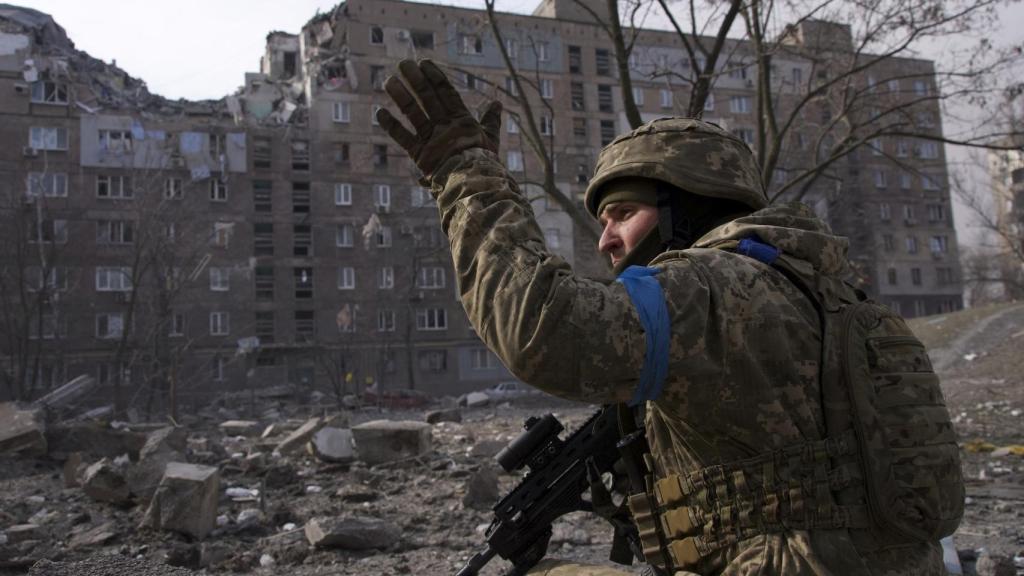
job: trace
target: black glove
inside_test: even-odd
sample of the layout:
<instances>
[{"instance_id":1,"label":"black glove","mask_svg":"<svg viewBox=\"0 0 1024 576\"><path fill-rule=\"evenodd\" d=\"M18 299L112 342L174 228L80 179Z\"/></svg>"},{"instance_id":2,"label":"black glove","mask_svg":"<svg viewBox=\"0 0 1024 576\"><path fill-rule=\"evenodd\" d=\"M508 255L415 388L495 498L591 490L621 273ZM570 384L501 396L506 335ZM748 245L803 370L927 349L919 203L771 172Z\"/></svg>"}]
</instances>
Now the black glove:
<instances>
[{"instance_id":1,"label":"black glove","mask_svg":"<svg viewBox=\"0 0 1024 576\"><path fill-rule=\"evenodd\" d=\"M436 170L449 158L467 149L479 147L497 153L502 105L497 101L492 101L486 107L479 123L470 113L458 93L438 66L430 60L403 60L398 64L397 75L389 76L383 85L386 91L415 130L415 134L406 129L388 110L381 108L377 114L377 121L414 161L428 181Z\"/></svg>"}]
</instances>

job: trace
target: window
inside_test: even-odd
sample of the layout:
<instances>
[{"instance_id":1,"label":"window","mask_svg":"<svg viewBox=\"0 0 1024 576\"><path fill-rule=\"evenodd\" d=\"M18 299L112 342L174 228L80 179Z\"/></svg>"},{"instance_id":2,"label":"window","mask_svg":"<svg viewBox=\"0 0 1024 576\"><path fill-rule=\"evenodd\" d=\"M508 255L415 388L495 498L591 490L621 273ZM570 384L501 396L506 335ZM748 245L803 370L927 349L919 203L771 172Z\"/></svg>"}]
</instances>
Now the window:
<instances>
[{"instance_id":1,"label":"window","mask_svg":"<svg viewBox=\"0 0 1024 576\"><path fill-rule=\"evenodd\" d=\"M99 339L113 339L122 338L124 331L124 320L123 313L105 313L96 315L96 337Z\"/></svg>"},{"instance_id":2,"label":"window","mask_svg":"<svg viewBox=\"0 0 1024 576\"><path fill-rule=\"evenodd\" d=\"M922 159L939 159L939 147L937 143L932 141L921 142L919 146L919 154Z\"/></svg>"},{"instance_id":3,"label":"window","mask_svg":"<svg viewBox=\"0 0 1024 576\"><path fill-rule=\"evenodd\" d=\"M63 173L35 172L29 172L27 179L27 185L26 196L31 197L37 197L41 196L50 197L67 197L68 189L67 175Z\"/></svg>"},{"instance_id":4,"label":"window","mask_svg":"<svg viewBox=\"0 0 1024 576\"><path fill-rule=\"evenodd\" d=\"M930 222L938 222L945 221L945 209L943 205L933 204L927 206L928 212L928 217Z\"/></svg>"},{"instance_id":5,"label":"window","mask_svg":"<svg viewBox=\"0 0 1024 576\"><path fill-rule=\"evenodd\" d=\"M441 289L445 287L446 281L445 268L438 266L426 266L419 269L416 279L416 288L423 289Z\"/></svg>"},{"instance_id":6,"label":"window","mask_svg":"<svg viewBox=\"0 0 1024 576\"><path fill-rule=\"evenodd\" d=\"M352 203L352 188L350 183L335 183L334 188L334 201L336 206L350 206Z\"/></svg>"},{"instance_id":7,"label":"window","mask_svg":"<svg viewBox=\"0 0 1024 576\"><path fill-rule=\"evenodd\" d=\"M128 177L124 176L97 175L96 180L96 194L97 198L121 199L130 199L134 197L133 191Z\"/></svg>"},{"instance_id":8,"label":"window","mask_svg":"<svg viewBox=\"0 0 1024 576\"><path fill-rule=\"evenodd\" d=\"M337 288L340 290L355 290L355 271L354 267L347 266L349 267L339 267L338 272Z\"/></svg>"},{"instance_id":9,"label":"window","mask_svg":"<svg viewBox=\"0 0 1024 576\"><path fill-rule=\"evenodd\" d=\"M599 112L606 112L610 113L614 111L613 106L612 87L609 85L598 85L598 96Z\"/></svg>"},{"instance_id":10,"label":"window","mask_svg":"<svg viewBox=\"0 0 1024 576\"><path fill-rule=\"evenodd\" d=\"M391 266L384 266L379 269L378 278L378 289L392 289L394 286L394 268Z\"/></svg>"},{"instance_id":11,"label":"window","mask_svg":"<svg viewBox=\"0 0 1024 576\"><path fill-rule=\"evenodd\" d=\"M381 226L376 233L376 246L380 248L392 247L392 231L390 226Z\"/></svg>"},{"instance_id":12,"label":"window","mask_svg":"<svg viewBox=\"0 0 1024 576\"><path fill-rule=\"evenodd\" d=\"M434 34L430 31L412 30L410 33L413 47L417 49L434 49Z\"/></svg>"},{"instance_id":13,"label":"window","mask_svg":"<svg viewBox=\"0 0 1024 576\"><path fill-rule=\"evenodd\" d=\"M587 136L587 119L583 117L575 117L572 119L573 123L573 134L575 138L581 139L585 139Z\"/></svg>"},{"instance_id":14,"label":"window","mask_svg":"<svg viewBox=\"0 0 1024 576\"><path fill-rule=\"evenodd\" d=\"M29 137L29 147L39 150L68 150L68 129L61 127L31 127Z\"/></svg>"},{"instance_id":15,"label":"window","mask_svg":"<svg viewBox=\"0 0 1024 576\"><path fill-rule=\"evenodd\" d=\"M227 183L220 179L215 177L210 179L210 183L209 192L211 201L220 202L226 202L228 197L228 192Z\"/></svg>"},{"instance_id":16,"label":"window","mask_svg":"<svg viewBox=\"0 0 1024 576\"><path fill-rule=\"evenodd\" d=\"M516 150L508 150L507 155L507 162L506 162L508 170L512 172L520 172L524 170L522 151Z\"/></svg>"},{"instance_id":17,"label":"window","mask_svg":"<svg viewBox=\"0 0 1024 576\"><path fill-rule=\"evenodd\" d=\"M550 60L550 56L549 43L544 41L538 41L535 45L537 58L539 62L546 62Z\"/></svg>"},{"instance_id":18,"label":"window","mask_svg":"<svg viewBox=\"0 0 1024 576\"><path fill-rule=\"evenodd\" d=\"M928 96L929 92L929 88L927 82L923 80L915 80L913 83L913 90L915 95L921 97Z\"/></svg>"},{"instance_id":19,"label":"window","mask_svg":"<svg viewBox=\"0 0 1024 576\"><path fill-rule=\"evenodd\" d=\"M40 222L33 218L30 223L29 242L42 242L63 244L67 242L67 221L62 219L56 220L45 219Z\"/></svg>"},{"instance_id":20,"label":"window","mask_svg":"<svg viewBox=\"0 0 1024 576\"><path fill-rule=\"evenodd\" d=\"M920 286L922 284L921 273L921 268L911 268L911 277L912 285L916 286Z\"/></svg>"},{"instance_id":21,"label":"window","mask_svg":"<svg viewBox=\"0 0 1024 576\"><path fill-rule=\"evenodd\" d=\"M709 92L705 101L704 106L704 111L713 111L715 108L715 101L713 93Z\"/></svg>"},{"instance_id":22,"label":"window","mask_svg":"<svg viewBox=\"0 0 1024 576\"><path fill-rule=\"evenodd\" d=\"M936 191L940 189L940 187L935 177L930 175L924 174L926 175L922 175L922 189L929 191Z\"/></svg>"},{"instance_id":23,"label":"window","mask_svg":"<svg viewBox=\"0 0 1024 576\"><path fill-rule=\"evenodd\" d=\"M510 96L515 97L519 95L517 85L514 78L508 75L505 79L505 86L506 90Z\"/></svg>"},{"instance_id":24,"label":"window","mask_svg":"<svg viewBox=\"0 0 1024 576\"><path fill-rule=\"evenodd\" d=\"M640 58L638 53L634 52L630 52L628 59L627 65L630 70L638 70L640 67Z\"/></svg>"},{"instance_id":25,"label":"window","mask_svg":"<svg viewBox=\"0 0 1024 576\"><path fill-rule=\"evenodd\" d=\"M471 351L470 363L471 369L478 370L487 370L497 368L500 364L496 356L486 348L473 348Z\"/></svg>"},{"instance_id":26,"label":"window","mask_svg":"<svg viewBox=\"0 0 1024 576\"><path fill-rule=\"evenodd\" d=\"M754 144L754 133L752 129L746 128L737 128L733 130L734 135L736 136L746 144L752 147Z\"/></svg>"},{"instance_id":27,"label":"window","mask_svg":"<svg viewBox=\"0 0 1024 576\"><path fill-rule=\"evenodd\" d=\"M124 245L133 243L133 222L125 220L98 220L97 225L96 244L120 244Z\"/></svg>"},{"instance_id":28,"label":"window","mask_svg":"<svg viewBox=\"0 0 1024 576\"><path fill-rule=\"evenodd\" d=\"M219 292L229 291L230 273L230 269L223 267L210 267L209 272L210 290L213 291L221 291Z\"/></svg>"},{"instance_id":29,"label":"window","mask_svg":"<svg viewBox=\"0 0 1024 576\"><path fill-rule=\"evenodd\" d=\"M478 55L482 55L483 49L482 40L479 35L467 34L460 35L459 48L460 54L477 56Z\"/></svg>"},{"instance_id":30,"label":"window","mask_svg":"<svg viewBox=\"0 0 1024 576\"><path fill-rule=\"evenodd\" d=\"M339 332L344 333L352 333L356 332L356 318L359 307L358 305L351 305L346 303L342 307L336 317L336 322Z\"/></svg>"},{"instance_id":31,"label":"window","mask_svg":"<svg viewBox=\"0 0 1024 576\"><path fill-rule=\"evenodd\" d=\"M585 111L585 100L583 83L579 82L572 82L570 87L571 93L571 107L573 111Z\"/></svg>"},{"instance_id":32,"label":"window","mask_svg":"<svg viewBox=\"0 0 1024 576\"><path fill-rule=\"evenodd\" d=\"M313 297L313 269L308 267L295 267L293 271L295 294L295 299L309 299Z\"/></svg>"},{"instance_id":33,"label":"window","mask_svg":"<svg viewBox=\"0 0 1024 576\"><path fill-rule=\"evenodd\" d=\"M429 191L425 187L419 186L415 186L411 188L410 195L410 203L412 207L422 207L430 204L431 198Z\"/></svg>"},{"instance_id":34,"label":"window","mask_svg":"<svg viewBox=\"0 0 1024 576\"><path fill-rule=\"evenodd\" d=\"M948 238L944 235L935 235L930 238L930 249L933 254L945 254L948 250Z\"/></svg>"},{"instance_id":35,"label":"window","mask_svg":"<svg viewBox=\"0 0 1024 576\"><path fill-rule=\"evenodd\" d=\"M304 214L309 213L311 200L310 186L310 182L292 182L292 212L298 214Z\"/></svg>"},{"instance_id":36,"label":"window","mask_svg":"<svg viewBox=\"0 0 1024 576\"><path fill-rule=\"evenodd\" d=\"M336 231L336 246L348 248L353 246L353 224L338 224Z\"/></svg>"},{"instance_id":37,"label":"window","mask_svg":"<svg viewBox=\"0 0 1024 576\"><path fill-rule=\"evenodd\" d=\"M912 176L908 171L901 170L899 175L900 179L900 188L904 190L910 190L912 183Z\"/></svg>"},{"instance_id":38,"label":"window","mask_svg":"<svg viewBox=\"0 0 1024 576\"><path fill-rule=\"evenodd\" d=\"M447 329L446 309L442 308L429 308L425 309L418 309L416 312L416 322L417 330L424 331L443 330Z\"/></svg>"},{"instance_id":39,"label":"window","mask_svg":"<svg viewBox=\"0 0 1024 576\"><path fill-rule=\"evenodd\" d=\"M662 108L673 108L673 95L671 91L672 90L664 89L659 90L660 100L660 104Z\"/></svg>"},{"instance_id":40,"label":"window","mask_svg":"<svg viewBox=\"0 0 1024 576\"><path fill-rule=\"evenodd\" d=\"M333 102L333 113L332 118L335 123L350 123L350 103L346 101L347 102Z\"/></svg>"},{"instance_id":41,"label":"window","mask_svg":"<svg viewBox=\"0 0 1024 576\"><path fill-rule=\"evenodd\" d=\"M386 168L388 165L388 154L387 145L383 144L373 144L373 150L374 166L378 168Z\"/></svg>"},{"instance_id":42,"label":"window","mask_svg":"<svg viewBox=\"0 0 1024 576\"><path fill-rule=\"evenodd\" d=\"M548 248L554 249L558 249L561 243L560 232L557 228L549 228L544 230L545 241Z\"/></svg>"},{"instance_id":43,"label":"window","mask_svg":"<svg viewBox=\"0 0 1024 576\"><path fill-rule=\"evenodd\" d=\"M908 224L912 224L916 223L914 205L905 204L903 207L903 216L904 222Z\"/></svg>"},{"instance_id":44,"label":"window","mask_svg":"<svg viewBox=\"0 0 1024 576\"><path fill-rule=\"evenodd\" d=\"M271 167L272 161L272 145L270 137L260 136L253 136L253 164L254 168L260 168L267 169Z\"/></svg>"},{"instance_id":45,"label":"window","mask_svg":"<svg viewBox=\"0 0 1024 576\"><path fill-rule=\"evenodd\" d=\"M898 279L897 270L890 266L887 270L887 276L888 284L894 286L898 284Z\"/></svg>"},{"instance_id":46,"label":"window","mask_svg":"<svg viewBox=\"0 0 1024 576\"><path fill-rule=\"evenodd\" d=\"M259 256L272 256L274 253L274 224L267 222L258 222L254 224L254 255Z\"/></svg>"},{"instance_id":47,"label":"window","mask_svg":"<svg viewBox=\"0 0 1024 576\"><path fill-rule=\"evenodd\" d=\"M798 87L802 85L803 82L802 77L802 69L797 67L791 68L791 80L794 85Z\"/></svg>"},{"instance_id":48,"label":"window","mask_svg":"<svg viewBox=\"0 0 1024 576\"><path fill-rule=\"evenodd\" d=\"M26 268L26 281L27 289L31 292L38 292L43 290L44 288L50 292L65 291L68 287L67 269L62 267L53 267L46 270L46 277L44 283L43 273L43 269L37 266Z\"/></svg>"},{"instance_id":49,"label":"window","mask_svg":"<svg viewBox=\"0 0 1024 576\"><path fill-rule=\"evenodd\" d=\"M644 92L643 88L634 86L632 89L632 95L635 103L638 107L642 107L644 104Z\"/></svg>"},{"instance_id":50,"label":"window","mask_svg":"<svg viewBox=\"0 0 1024 576\"><path fill-rule=\"evenodd\" d=\"M378 26L370 26L370 44L379 45L384 43L384 32L382 27Z\"/></svg>"},{"instance_id":51,"label":"window","mask_svg":"<svg viewBox=\"0 0 1024 576\"><path fill-rule=\"evenodd\" d=\"M271 213L273 208L272 200L273 196L272 191L272 182L268 180L253 180L252 184L254 203L254 211L258 213Z\"/></svg>"},{"instance_id":52,"label":"window","mask_svg":"<svg viewBox=\"0 0 1024 576\"><path fill-rule=\"evenodd\" d=\"M211 367L211 377L213 381L220 382L225 381L225 373L226 361L222 356L218 355L214 357Z\"/></svg>"},{"instance_id":53,"label":"window","mask_svg":"<svg viewBox=\"0 0 1024 576\"><path fill-rule=\"evenodd\" d=\"M132 290L132 271L131 267L97 267L95 271L95 288L97 292L128 292Z\"/></svg>"},{"instance_id":54,"label":"window","mask_svg":"<svg viewBox=\"0 0 1024 576\"><path fill-rule=\"evenodd\" d=\"M730 96L730 112L735 113L750 113L751 109L751 99L747 96Z\"/></svg>"},{"instance_id":55,"label":"window","mask_svg":"<svg viewBox=\"0 0 1024 576\"><path fill-rule=\"evenodd\" d=\"M868 146L870 149L873 156L881 156L883 153L883 144L880 138L874 138L868 141Z\"/></svg>"},{"instance_id":56,"label":"window","mask_svg":"<svg viewBox=\"0 0 1024 576\"><path fill-rule=\"evenodd\" d=\"M923 316L927 314L927 310L925 301L919 299L914 301L914 316Z\"/></svg>"},{"instance_id":57,"label":"window","mask_svg":"<svg viewBox=\"0 0 1024 576\"><path fill-rule=\"evenodd\" d=\"M610 76L610 54L608 50L599 48L595 50L595 58L596 74L603 76Z\"/></svg>"},{"instance_id":58,"label":"window","mask_svg":"<svg viewBox=\"0 0 1024 576\"><path fill-rule=\"evenodd\" d=\"M270 301L274 299L274 268L271 266L257 266L254 272L255 296L257 300L266 301Z\"/></svg>"},{"instance_id":59,"label":"window","mask_svg":"<svg viewBox=\"0 0 1024 576\"><path fill-rule=\"evenodd\" d=\"M889 203L879 203L879 214L880 220L885 221L889 221L891 218L891 209Z\"/></svg>"},{"instance_id":60,"label":"window","mask_svg":"<svg viewBox=\"0 0 1024 576\"><path fill-rule=\"evenodd\" d=\"M295 224L293 227L293 256L301 256L305 257L312 256L312 232L311 225L307 224Z\"/></svg>"},{"instance_id":61,"label":"window","mask_svg":"<svg viewBox=\"0 0 1024 576\"><path fill-rule=\"evenodd\" d=\"M222 133L209 133L208 138L210 155L215 160L223 157L226 152L226 135Z\"/></svg>"},{"instance_id":62,"label":"window","mask_svg":"<svg viewBox=\"0 0 1024 576\"><path fill-rule=\"evenodd\" d=\"M210 335L219 336L227 336L230 332L230 316L228 312L222 311L216 311L210 313L209 319L210 323Z\"/></svg>"},{"instance_id":63,"label":"window","mask_svg":"<svg viewBox=\"0 0 1024 576\"><path fill-rule=\"evenodd\" d=\"M897 79L889 79L887 83L888 90L893 93L897 93L901 91L900 85L900 81Z\"/></svg>"},{"instance_id":64,"label":"window","mask_svg":"<svg viewBox=\"0 0 1024 576\"><path fill-rule=\"evenodd\" d=\"M570 74L582 74L582 55L580 46L569 45L568 48L568 61Z\"/></svg>"},{"instance_id":65,"label":"window","mask_svg":"<svg viewBox=\"0 0 1024 576\"><path fill-rule=\"evenodd\" d=\"M381 332L393 332L395 329L395 310L383 309L378 311L378 317L377 330Z\"/></svg>"},{"instance_id":66,"label":"window","mask_svg":"<svg viewBox=\"0 0 1024 576\"><path fill-rule=\"evenodd\" d=\"M732 79L747 79L747 65L741 62L735 63L730 62L726 65L728 69L728 77Z\"/></svg>"},{"instance_id":67,"label":"window","mask_svg":"<svg viewBox=\"0 0 1024 576\"><path fill-rule=\"evenodd\" d=\"M904 158L908 157L910 152L910 147L907 141L903 139L898 139L896 143L896 153L897 157Z\"/></svg>"},{"instance_id":68,"label":"window","mask_svg":"<svg viewBox=\"0 0 1024 576\"><path fill-rule=\"evenodd\" d=\"M130 131L114 130L98 130L98 140L100 148L106 151L118 153L124 152L128 152L132 150L132 135Z\"/></svg>"},{"instance_id":69,"label":"window","mask_svg":"<svg viewBox=\"0 0 1024 576\"><path fill-rule=\"evenodd\" d=\"M336 165L343 166L348 164L350 160L350 146L348 142L334 143L334 161Z\"/></svg>"},{"instance_id":70,"label":"window","mask_svg":"<svg viewBox=\"0 0 1024 576\"><path fill-rule=\"evenodd\" d=\"M164 184L164 198L171 200L179 200L183 198L183 182L181 178L166 178Z\"/></svg>"},{"instance_id":71,"label":"window","mask_svg":"<svg viewBox=\"0 0 1024 576\"><path fill-rule=\"evenodd\" d=\"M274 343L275 325L274 312L268 311L266 312L255 312L255 336L259 339L261 344L267 344Z\"/></svg>"},{"instance_id":72,"label":"window","mask_svg":"<svg viewBox=\"0 0 1024 576\"><path fill-rule=\"evenodd\" d=\"M554 120L552 117L545 115L541 115L540 120L540 133L546 136L550 136L554 134Z\"/></svg>"},{"instance_id":73,"label":"window","mask_svg":"<svg viewBox=\"0 0 1024 576\"><path fill-rule=\"evenodd\" d=\"M887 188L887 174L884 170L876 169L873 174L874 176L874 184L876 188L883 189Z\"/></svg>"},{"instance_id":74,"label":"window","mask_svg":"<svg viewBox=\"0 0 1024 576\"><path fill-rule=\"evenodd\" d=\"M895 248L894 247L894 238L892 234L883 234L883 244L884 250L888 252L892 252Z\"/></svg>"},{"instance_id":75,"label":"window","mask_svg":"<svg viewBox=\"0 0 1024 576\"><path fill-rule=\"evenodd\" d=\"M293 140L290 145L291 151L291 166L293 171L308 171L310 168L310 149L308 140Z\"/></svg>"},{"instance_id":76,"label":"window","mask_svg":"<svg viewBox=\"0 0 1024 576\"><path fill-rule=\"evenodd\" d=\"M916 236L906 236L906 250L908 254L916 254L918 251L918 244Z\"/></svg>"},{"instance_id":77,"label":"window","mask_svg":"<svg viewBox=\"0 0 1024 576\"><path fill-rule=\"evenodd\" d=\"M540 84L540 89L541 97L545 99L552 99L554 96L553 81L549 79L541 79Z\"/></svg>"},{"instance_id":78,"label":"window","mask_svg":"<svg viewBox=\"0 0 1024 576\"><path fill-rule=\"evenodd\" d=\"M220 248L226 248L229 246L231 234L235 224L231 222L215 222L212 229L211 242L212 245Z\"/></svg>"},{"instance_id":79,"label":"window","mask_svg":"<svg viewBox=\"0 0 1024 576\"><path fill-rule=\"evenodd\" d=\"M941 286L954 284L953 269L949 267L937 267L936 270L937 284Z\"/></svg>"},{"instance_id":80,"label":"window","mask_svg":"<svg viewBox=\"0 0 1024 576\"><path fill-rule=\"evenodd\" d=\"M181 313L173 313L169 319L168 328L168 336L173 337L180 337L185 335L186 326L185 325L185 315Z\"/></svg>"},{"instance_id":81,"label":"window","mask_svg":"<svg viewBox=\"0 0 1024 576\"><path fill-rule=\"evenodd\" d=\"M615 125L613 120L600 120L600 134L602 147L610 144L615 139L616 133Z\"/></svg>"},{"instance_id":82,"label":"window","mask_svg":"<svg viewBox=\"0 0 1024 576\"><path fill-rule=\"evenodd\" d=\"M507 38L505 41L506 51L508 55L511 60L517 60L519 51L519 44L517 39Z\"/></svg>"},{"instance_id":83,"label":"window","mask_svg":"<svg viewBox=\"0 0 1024 576\"><path fill-rule=\"evenodd\" d=\"M374 185L374 204L377 211L386 213L390 211L391 203L391 190L389 185L383 184Z\"/></svg>"},{"instance_id":84,"label":"window","mask_svg":"<svg viewBox=\"0 0 1024 576\"><path fill-rule=\"evenodd\" d=\"M32 83L31 101L34 103L59 104L67 105L68 101L68 94L66 85L55 82L41 80Z\"/></svg>"},{"instance_id":85,"label":"window","mask_svg":"<svg viewBox=\"0 0 1024 576\"><path fill-rule=\"evenodd\" d=\"M420 371L425 372L441 373L446 371L446 359L447 355L445 350L429 350L418 352L418 362Z\"/></svg>"}]
</instances>

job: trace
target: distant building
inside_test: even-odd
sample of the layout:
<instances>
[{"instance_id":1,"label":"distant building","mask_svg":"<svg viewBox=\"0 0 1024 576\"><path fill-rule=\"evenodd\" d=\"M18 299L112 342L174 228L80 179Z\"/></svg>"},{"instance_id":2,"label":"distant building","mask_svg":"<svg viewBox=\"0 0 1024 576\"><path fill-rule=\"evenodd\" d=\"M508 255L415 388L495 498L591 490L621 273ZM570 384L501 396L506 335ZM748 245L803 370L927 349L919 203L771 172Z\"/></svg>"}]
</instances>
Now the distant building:
<instances>
[{"instance_id":1,"label":"distant building","mask_svg":"<svg viewBox=\"0 0 1024 576\"><path fill-rule=\"evenodd\" d=\"M989 173L992 184L992 202L995 220L993 224L1002 232L996 240L1003 255L1002 259L995 264L1002 278L1010 280L998 286L1002 297L1017 299L1024 297L1024 263L1021 255L1024 248L1024 142L1017 142L1018 148L1009 150L993 150L988 153Z\"/></svg>"},{"instance_id":2,"label":"distant building","mask_svg":"<svg viewBox=\"0 0 1024 576\"><path fill-rule=\"evenodd\" d=\"M311 19L298 34L270 32L258 72L247 74L239 92L220 101L177 102L150 95L142 82L79 51L48 15L24 8L0 8L0 142L0 210L7 249L0 251L0 265L11 272L3 285L12 320L0 328L9 391L34 384L44 389L66 377L89 372L134 399L176 397L196 401L218 390L287 382L348 394L377 381L383 389L414 388L433 394L458 394L513 378L474 333L461 308L447 245L430 194L418 185L416 168L373 121L376 107L388 104L381 85L398 59L430 57L448 66L471 108L512 88L482 11L390 0L351 0ZM860 279L871 293L909 317L961 308L961 287L943 151L933 143L891 140L843 160L848 179L817 185L807 199L851 244ZM571 198L580 199L602 146L627 129L611 51L602 33L568 0L544 0L533 15L501 14L506 47L521 69L537 79L538 120L555 153L556 186ZM501 154L532 202L550 248L586 274L608 277L608 270L565 213L528 183L540 168L509 115L503 122ZM673 33L643 30L631 60L635 96L645 120L684 112L682 88L660 73L689 66ZM753 69L741 68L718 79L704 115L753 144ZM831 41L848 41L848 27L807 21L793 42L826 32ZM795 78L812 70L780 55L776 63ZM936 89L891 80L878 89L893 92ZM902 59L892 67L931 70L931 62ZM938 104L920 113L939 132ZM893 158L920 168L903 172ZM794 158L805 145L794 141Z\"/></svg>"}]
</instances>

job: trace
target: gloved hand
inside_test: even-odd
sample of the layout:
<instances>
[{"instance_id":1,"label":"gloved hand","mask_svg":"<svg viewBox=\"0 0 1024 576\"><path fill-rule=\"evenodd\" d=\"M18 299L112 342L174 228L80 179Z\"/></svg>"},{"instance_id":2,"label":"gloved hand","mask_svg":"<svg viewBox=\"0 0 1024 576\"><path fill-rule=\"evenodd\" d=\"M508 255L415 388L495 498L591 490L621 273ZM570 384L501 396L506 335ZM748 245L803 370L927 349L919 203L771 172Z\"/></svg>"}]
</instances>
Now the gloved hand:
<instances>
[{"instance_id":1,"label":"gloved hand","mask_svg":"<svg viewBox=\"0 0 1024 576\"><path fill-rule=\"evenodd\" d=\"M470 113L462 99L439 67L430 60L403 60L398 64L397 75L389 76L384 83L385 90L416 132L410 132L386 109L380 109L377 114L377 121L414 161L427 181L446 160L467 149L478 147L497 153L502 105L495 100L488 104L479 122Z\"/></svg>"}]
</instances>

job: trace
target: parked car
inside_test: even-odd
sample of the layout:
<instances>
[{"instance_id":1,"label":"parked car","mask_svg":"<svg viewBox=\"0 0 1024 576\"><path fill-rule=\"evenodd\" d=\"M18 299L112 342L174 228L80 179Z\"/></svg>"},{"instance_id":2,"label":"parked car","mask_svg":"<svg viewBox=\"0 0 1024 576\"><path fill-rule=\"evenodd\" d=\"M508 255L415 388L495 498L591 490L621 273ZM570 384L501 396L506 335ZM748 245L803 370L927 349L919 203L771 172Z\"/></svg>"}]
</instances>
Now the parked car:
<instances>
[{"instance_id":1,"label":"parked car","mask_svg":"<svg viewBox=\"0 0 1024 576\"><path fill-rule=\"evenodd\" d=\"M485 391L493 403L497 403L530 397L532 398L540 396L542 393L537 389L518 381L507 381L501 382Z\"/></svg>"}]
</instances>

